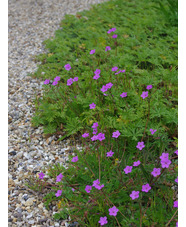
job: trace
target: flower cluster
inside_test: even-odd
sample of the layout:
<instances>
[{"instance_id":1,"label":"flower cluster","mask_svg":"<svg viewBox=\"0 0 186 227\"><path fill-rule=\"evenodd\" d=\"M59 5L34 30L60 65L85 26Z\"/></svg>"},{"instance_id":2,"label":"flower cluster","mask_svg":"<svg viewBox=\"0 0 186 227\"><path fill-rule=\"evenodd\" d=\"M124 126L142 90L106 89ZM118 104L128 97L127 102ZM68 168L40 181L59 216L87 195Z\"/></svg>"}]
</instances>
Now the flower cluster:
<instances>
[{"instance_id":1,"label":"flower cluster","mask_svg":"<svg viewBox=\"0 0 186 227\"><path fill-rule=\"evenodd\" d=\"M162 168L169 168L169 166L171 163L171 161L169 159L169 153L162 153L162 155L160 156Z\"/></svg>"},{"instance_id":2,"label":"flower cluster","mask_svg":"<svg viewBox=\"0 0 186 227\"><path fill-rule=\"evenodd\" d=\"M78 81L78 77L73 77L75 78L71 78L67 80L67 86L71 86L73 83L74 82Z\"/></svg>"},{"instance_id":3,"label":"flower cluster","mask_svg":"<svg viewBox=\"0 0 186 227\"><path fill-rule=\"evenodd\" d=\"M105 92L113 86L114 85L110 82L107 84L102 86L101 91L104 93Z\"/></svg>"},{"instance_id":4,"label":"flower cluster","mask_svg":"<svg viewBox=\"0 0 186 227\"><path fill-rule=\"evenodd\" d=\"M98 133L97 132L98 123L96 122L97 123L93 123L92 129L93 127L93 133L94 135Z\"/></svg>"},{"instance_id":5,"label":"flower cluster","mask_svg":"<svg viewBox=\"0 0 186 227\"><path fill-rule=\"evenodd\" d=\"M92 186L99 190L101 190L104 186L104 184L100 185L100 181L98 179L94 181L93 180L93 185Z\"/></svg>"},{"instance_id":6,"label":"flower cluster","mask_svg":"<svg viewBox=\"0 0 186 227\"><path fill-rule=\"evenodd\" d=\"M100 76L101 70L100 69L96 69L94 73L95 74L93 78L94 79L96 80L101 77Z\"/></svg>"}]
</instances>

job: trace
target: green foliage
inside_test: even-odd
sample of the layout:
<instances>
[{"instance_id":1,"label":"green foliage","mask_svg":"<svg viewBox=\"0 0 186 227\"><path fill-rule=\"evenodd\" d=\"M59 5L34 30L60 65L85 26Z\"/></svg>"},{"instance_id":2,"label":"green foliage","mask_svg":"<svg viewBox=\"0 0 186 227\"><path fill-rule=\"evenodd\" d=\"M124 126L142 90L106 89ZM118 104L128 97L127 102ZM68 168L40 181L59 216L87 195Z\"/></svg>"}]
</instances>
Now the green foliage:
<instances>
[{"instance_id":1,"label":"green foliage","mask_svg":"<svg viewBox=\"0 0 186 227\"><path fill-rule=\"evenodd\" d=\"M113 0L93 7L90 11L83 11L75 16L67 15L61 23L62 29L58 30L54 39L45 41L49 54L40 55L36 59L43 62L34 76L53 80L56 76L60 76L60 80L57 85L48 84L43 86L44 90L42 98L36 98L36 113L32 121L35 126L43 125L45 133L54 133L62 130L65 134L60 140L75 134L89 133L88 138L83 139L83 151L74 150L78 158L78 162L71 162L73 157L69 156L68 169L58 163L49 167L47 174L54 183L47 184L48 193L44 198L46 208L55 202L59 210L54 216L55 220L64 219L69 215L72 221L76 221L82 226L96 227L101 217L107 216L108 222L107 226L165 226L170 222L175 224L177 217L172 218L175 212L173 204L176 199L175 191L178 160L174 152L178 145L177 134L177 95L178 91L177 84L177 28L172 20L169 25L161 12L168 15L170 9L173 19L173 5L172 1L162 0L157 11L157 1L145 1L129 0L125 1ZM99 123L98 133L104 133L106 139L92 141L93 132L92 125L95 121ZM169 168L162 168L160 157L164 153L168 153L171 164ZM94 186L89 194L85 190L86 185L92 185L97 178L104 186L100 191ZM107 32L111 27L116 27L117 39L113 39ZM110 82L114 85L104 95L100 88ZM116 206L119 210L116 217L109 215L109 208ZM152 89L148 90L148 97L142 99L141 95L146 89L146 85L153 85ZM129 197L132 191L139 191L140 195L138 199L133 200ZM152 173L154 168L161 168L161 175L153 178ZM115 66L126 71L115 75L111 68ZM101 69L101 74L98 80L93 79L95 69ZM152 189L147 193L142 191L142 186L149 183ZM71 86L67 86L67 80L78 76L78 81L74 82ZM145 147L141 150L136 148L138 141L144 141ZM131 174L125 174L124 170L125 166L133 166ZM112 137L114 131L118 130L121 134L117 139ZM56 183L56 178L61 172L63 176L62 181ZM70 64L72 68L69 72L63 68L65 64ZM141 163L139 167L134 167L133 163L139 159ZM54 196L57 190L62 190L62 195L58 197ZM112 157L107 157L107 153L111 150L115 153ZM95 110L88 107L92 103L96 104ZM105 52L105 46L110 46L112 50ZM120 97L122 92L127 92L127 97ZM92 49L96 49L95 54L89 55ZM155 133L151 134L150 129L157 129Z\"/></svg>"}]
</instances>

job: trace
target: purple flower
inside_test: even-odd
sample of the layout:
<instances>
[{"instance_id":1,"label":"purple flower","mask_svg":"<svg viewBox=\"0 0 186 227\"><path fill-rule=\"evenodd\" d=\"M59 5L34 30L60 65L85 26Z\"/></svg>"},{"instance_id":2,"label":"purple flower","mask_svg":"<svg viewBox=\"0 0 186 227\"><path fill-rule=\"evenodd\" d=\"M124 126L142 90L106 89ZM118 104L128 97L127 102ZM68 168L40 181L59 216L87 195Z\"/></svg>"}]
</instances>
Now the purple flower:
<instances>
[{"instance_id":1,"label":"purple flower","mask_svg":"<svg viewBox=\"0 0 186 227\"><path fill-rule=\"evenodd\" d=\"M63 67L68 71L72 68L71 67L70 64L67 64Z\"/></svg>"},{"instance_id":2,"label":"purple flower","mask_svg":"<svg viewBox=\"0 0 186 227\"><path fill-rule=\"evenodd\" d=\"M113 38L117 38L117 35L115 34L111 37Z\"/></svg>"},{"instance_id":3,"label":"purple flower","mask_svg":"<svg viewBox=\"0 0 186 227\"><path fill-rule=\"evenodd\" d=\"M178 155L178 151L177 149L174 153L177 155Z\"/></svg>"},{"instance_id":4,"label":"purple flower","mask_svg":"<svg viewBox=\"0 0 186 227\"><path fill-rule=\"evenodd\" d=\"M122 171L126 172L124 173L127 174L131 172L133 167L131 166L126 166L126 168Z\"/></svg>"},{"instance_id":5,"label":"purple flower","mask_svg":"<svg viewBox=\"0 0 186 227\"><path fill-rule=\"evenodd\" d=\"M76 156L72 158L71 162L77 162L78 160L78 156Z\"/></svg>"},{"instance_id":6,"label":"purple flower","mask_svg":"<svg viewBox=\"0 0 186 227\"><path fill-rule=\"evenodd\" d=\"M138 161L133 163L133 166L139 166L141 163L139 159Z\"/></svg>"},{"instance_id":7,"label":"purple flower","mask_svg":"<svg viewBox=\"0 0 186 227\"><path fill-rule=\"evenodd\" d=\"M61 196L62 192L62 190L58 190L56 194L55 193L56 197L57 197Z\"/></svg>"},{"instance_id":8,"label":"purple flower","mask_svg":"<svg viewBox=\"0 0 186 227\"><path fill-rule=\"evenodd\" d=\"M112 68L112 71L117 71L118 70L118 66L117 68L116 66Z\"/></svg>"},{"instance_id":9,"label":"purple flower","mask_svg":"<svg viewBox=\"0 0 186 227\"><path fill-rule=\"evenodd\" d=\"M100 69L96 69L94 73L97 75L98 75L102 72L101 71Z\"/></svg>"},{"instance_id":10,"label":"purple flower","mask_svg":"<svg viewBox=\"0 0 186 227\"><path fill-rule=\"evenodd\" d=\"M74 193L75 189L73 188L71 188Z\"/></svg>"},{"instance_id":11,"label":"purple flower","mask_svg":"<svg viewBox=\"0 0 186 227\"><path fill-rule=\"evenodd\" d=\"M60 182L62 180L63 176L61 173L56 177L56 182Z\"/></svg>"},{"instance_id":12,"label":"purple flower","mask_svg":"<svg viewBox=\"0 0 186 227\"><path fill-rule=\"evenodd\" d=\"M137 198L139 198L139 191L132 191L132 194L131 192L130 196L132 199L133 200Z\"/></svg>"},{"instance_id":13,"label":"purple flower","mask_svg":"<svg viewBox=\"0 0 186 227\"><path fill-rule=\"evenodd\" d=\"M73 82L74 82L78 81L78 77L74 77Z\"/></svg>"},{"instance_id":14,"label":"purple flower","mask_svg":"<svg viewBox=\"0 0 186 227\"><path fill-rule=\"evenodd\" d=\"M85 133L81 136L84 138L88 137L89 135L89 133Z\"/></svg>"},{"instance_id":15,"label":"purple flower","mask_svg":"<svg viewBox=\"0 0 186 227\"><path fill-rule=\"evenodd\" d=\"M121 70L122 74L123 73L127 70L123 69L125 70Z\"/></svg>"},{"instance_id":16,"label":"purple flower","mask_svg":"<svg viewBox=\"0 0 186 227\"><path fill-rule=\"evenodd\" d=\"M45 175L42 171L41 173L38 174L40 179L43 179Z\"/></svg>"},{"instance_id":17,"label":"purple flower","mask_svg":"<svg viewBox=\"0 0 186 227\"><path fill-rule=\"evenodd\" d=\"M104 184L100 185L100 181L98 179L94 181L93 182L93 187L94 187L99 190L103 188L104 186Z\"/></svg>"},{"instance_id":18,"label":"purple flower","mask_svg":"<svg viewBox=\"0 0 186 227\"><path fill-rule=\"evenodd\" d=\"M108 153L107 151L107 157L112 157L114 153L114 151L113 153L111 149Z\"/></svg>"},{"instance_id":19,"label":"purple flower","mask_svg":"<svg viewBox=\"0 0 186 227\"><path fill-rule=\"evenodd\" d=\"M110 46L106 46L105 51L107 51L111 50L111 47Z\"/></svg>"},{"instance_id":20,"label":"purple flower","mask_svg":"<svg viewBox=\"0 0 186 227\"><path fill-rule=\"evenodd\" d=\"M100 78L99 74L95 74L97 75L93 75L95 76L92 78L96 80Z\"/></svg>"},{"instance_id":21,"label":"purple flower","mask_svg":"<svg viewBox=\"0 0 186 227\"><path fill-rule=\"evenodd\" d=\"M90 109L94 109L96 106L97 105L93 103L89 105L90 107Z\"/></svg>"},{"instance_id":22,"label":"purple flower","mask_svg":"<svg viewBox=\"0 0 186 227\"><path fill-rule=\"evenodd\" d=\"M127 97L127 92L124 92L120 95L122 98Z\"/></svg>"},{"instance_id":23,"label":"purple flower","mask_svg":"<svg viewBox=\"0 0 186 227\"><path fill-rule=\"evenodd\" d=\"M116 75L122 72L120 69L117 73L114 74Z\"/></svg>"},{"instance_id":24,"label":"purple flower","mask_svg":"<svg viewBox=\"0 0 186 227\"><path fill-rule=\"evenodd\" d=\"M95 136L91 137L91 140L94 141L98 139L97 135L93 135Z\"/></svg>"},{"instance_id":25,"label":"purple flower","mask_svg":"<svg viewBox=\"0 0 186 227\"><path fill-rule=\"evenodd\" d=\"M141 150L145 147L144 142L138 142L137 146L135 147L138 148L140 150Z\"/></svg>"},{"instance_id":26,"label":"purple flower","mask_svg":"<svg viewBox=\"0 0 186 227\"><path fill-rule=\"evenodd\" d=\"M86 185L85 190L87 193L90 193L91 189L92 191L92 186Z\"/></svg>"},{"instance_id":27,"label":"purple flower","mask_svg":"<svg viewBox=\"0 0 186 227\"><path fill-rule=\"evenodd\" d=\"M178 208L178 200L176 201L174 201L174 203L173 207Z\"/></svg>"},{"instance_id":28,"label":"purple flower","mask_svg":"<svg viewBox=\"0 0 186 227\"><path fill-rule=\"evenodd\" d=\"M73 79L71 78L67 80L67 86L69 86L73 84Z\"/></svg>"},{"instance_id":29,"label":"purple flower","mask_svg":"<svg viewBox=\"0 0 186 227\"><path fill-rule=\"evenodd\" d=\"M152 85L147 85L146 89L148 90L152 89Z\"/></svg>"},{"instance_id":30,"label":"purple flower","mask_svg":"<svg viewBox=\"0 0 186 227\"><path fill-rule=\"evenodd\" d=\"M93 132L94 135L97 134L97 128L95 128L94 127Z\"/></svg>"},{"instance_id":31,"label":"purple flower","mask_svg":"<svg viewBox=\"0 0 186 227\"><path fill-rule=\"evenodd\" d=\"M107 34L108 33L109 35L112 31L112 30L113 29L108 30Z\"/></svg>"},{"instance_id":32,"label":"purple flower","mask_svg":"<svg viewBox=\"0 0 186 227\"><path fill-rule=\"evenodd\" d=\"M91 49L90 54L94 54L95 53L95 49L93 50L92 51Z\"/></svg>"},{"instance_id":33,"label":"purple flower","mask_svg":"<svg viewBox=\"0 0 186 227\"><path fill-rule=\"evenodd\" d=\"M120 136L120 132L117 130L115 133L114 131L112 137L114 138L118 138Z\"/></svg>"},{"instance_id":34,"label":"purple flower","mask_svg":"<svg viewBox=\"0 0 186 227\"><path fill-rule=\"evenodd\" d=\"M93 128L97 128L98 127L98 123L97 122L93 123L92 129Z\"/></svg>"},{"instance_id":35,"label":"purple flower","mask_svg":"<svg viewBox=\"0 0 186 227\"><path fill-rule=\"evenodd\" d=\"M101 89L102 92L106 92L108 89L104 84Z\"/></svg>"},{"instance_id":36,"label":"purple flower","mask_svg":"<svg viewBox=\"0 0 186 227\"><path fill-rule=\"evenodd\" d=\"M111 31L114 32L116 31L116 28L112 28Z\"/></svg>"},{"instance_id":37,"label":"purple flower","mask_svg":"<svg viewBox=\"0 0 186 227\"><path fill-rule=\"evenodd\" d=\"M176 183L178 183L178 176L175 180Z\"/></svg>"},{"instance_id":38,"label":"purple flower","mask_svg":"<svg viewBox=\"0 0 186 227\"><path fill-rule=\"evenodd\" d=\"M44 84L49 84L50 82L49 78L48 80L47 78L44 82Z\"/></svg>"},{"instance_id":39,"label":"purple flower","mask_svg":"<svg viewBox=\"0 0 186 227\"><path fill-rule=\"evenodd\" d=\"M103 93L104 96L108 96L108 94Z\"/></svg>"},{"instance_id":40,"label":"purple flower","mask_svg":"<svg viewBox=\"0 0 186 227\"><path fill-rule=\"evenodd\" d=\"M142 187L142 191L144 192L148 192L151 188L149 184L144 185Z\"/></svg>"},{"instance_id":41,"label":"purple flower","mask_svg":"<svg viewBox=\"0 0 186 227\"><path fill-rule=\"evenodd\" d=\"M169 166L171 163L172 162L168 159L165 159L161 160L162 169L163 168L169 168Z\"/></svg>"},{"instance_id":42,"label":"purple flower","mask_svg":"<svg viewBox=\"0 0 186 227\"><path fill-rule=\"evenodd\" d=\"M57 76L53 79L56 81L60 81L60 77L58 76Z\"/></svg>"},{"instance_id":43,"label":"purple flower","mask_svg":"<svg viewBox=\"0 0 186 227\"><path fill-rule=\"evenodd\" d=\"M148 131L150 131L152 135L158 130L154 129L156 130L151 129Z\"/></svg>"},{"instance_id":44,"label":"purple flower","mask_svg":"<svg viewBox=\"0 0 186 227\"><path fill-rule=\"evenodd\" d=\"M148 98L148 91L146 92L142 92L141 98L142 97L144 100L147 96Z\"/></svg>"},{"instance_id":45,"label":"purple flower","mask_svg":"<svg viewBox=\"0 0 186 227\"><path fill-rule=\"evenodd\" d=\"M106 215L105 217L100 217L100 220L97 222L100 223L101 227L102 226L108 223Z\"/></svg>"},{"instance_id":46,"label":"purple flower","mask_svg":"<svg viewBox=\"0 0 186 227\"><path fill-rule=\"evenodd\" d=\"M117 206L113 206L113 207L109 209L109 215L112 216L116 216L118 211L120 210L115 207Z\"/></svg>"},{"instance_id":47,"label":"purple flower","mask_svg":"<svg viewBox=\"0 0 186 227\"><path fill-rule=\"evenodd\" d=\"M178 227L178 222L176 222L176 227Z\"/></svg>"},{"instance_id":48,"label":"purple flower","mask_svg":"<svg viewBox=\"0 0 186 227\"><path fill-rule=\"evenodd\" d=\"M58 84L58 83L59 82L54 80L52 84L53 86L54 84L54 86Z\"/></svg>"},{"instance_id":49,"label":"purple flower","mask_svg":"<svg viewBox=\"0 0 186 227\"><path fill-rule=\"evenodd\" d=\"M105 134L104 133L100 133L97 135L97 139L100 141L104 140L105 138Z\"/></svg>"},{"instance_id":50,"label":"purple flower","mask_svg":"<svg viewBox=\"0 0 186 227\"><path fill-rule=\"evenodd\" d=\"M110 89L113 85L110 81L109 83L105 85L107 89Z\"/></svg>"},{"instance_id":51,"label":"purple flower","mask_svg":"<svg viewBox=\"0 0 186 227\"><path fill-rule=\"evenodd\" d=\"M169 153L162 153L162 155L160 157L161 160L167 160L169 157Z\"/></svg>"},{"instance_id":52,"label":"purple flower","mask_svg":"<svg viewBox=\"0 0 186 227\"><path fill-rule=\"evenodd\" d=\"M160 175L161 171L161 169L159 168L154 168L152 172L150 173L155 177L156 177Z\"/></svg>"}]
</instances>

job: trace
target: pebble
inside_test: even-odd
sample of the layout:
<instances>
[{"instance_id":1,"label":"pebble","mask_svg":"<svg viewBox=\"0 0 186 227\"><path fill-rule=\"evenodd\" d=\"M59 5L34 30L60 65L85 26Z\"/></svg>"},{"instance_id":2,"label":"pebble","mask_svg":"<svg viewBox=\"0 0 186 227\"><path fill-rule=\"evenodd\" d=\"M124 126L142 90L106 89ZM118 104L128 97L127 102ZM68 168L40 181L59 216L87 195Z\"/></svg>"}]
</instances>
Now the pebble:
<instances>
[{"instance_id":1,"label":"pebble","mask_svg":"<svg viewBox=\"0 0 186 227\"><path fill-rule=\"evenodd\" d=\"M9 171L8 187L9 189L9 206L8 219L10 227L25 226L55 226L56 221L52 220L52 211L58 212L56 205L53 210L47 211L42 204L42 196L31 190L25 185L25 182L30 182L30 177L36 177L36 174L40 172L49 164L54 160L63 164L66 168L66 162L68 159L68 151L73 149L69 146L70 140L57 142L56 136L50 136L47 140L43 132L43 127L33 128L31 122L34 115L34 101L36 96L40 97L43 93L42 88L43 84L43 80L27 75L36 71L38 67L34 60L34 56L43 53L47 53L43 45L43 41L54 36L55 31L60 28L60 23L66 14L74 14L85 9L89 9L92 4L100 3L107 0L41 0L37 1L29 0L9 0L8 15L8 39L9 43L8 54L8 109L9 113L8 120L8 149ZM43 219L47 219L47 224L40 224L38 222ZM16 214L17 218L13 216Z\"/></svg>"}]
</instances>

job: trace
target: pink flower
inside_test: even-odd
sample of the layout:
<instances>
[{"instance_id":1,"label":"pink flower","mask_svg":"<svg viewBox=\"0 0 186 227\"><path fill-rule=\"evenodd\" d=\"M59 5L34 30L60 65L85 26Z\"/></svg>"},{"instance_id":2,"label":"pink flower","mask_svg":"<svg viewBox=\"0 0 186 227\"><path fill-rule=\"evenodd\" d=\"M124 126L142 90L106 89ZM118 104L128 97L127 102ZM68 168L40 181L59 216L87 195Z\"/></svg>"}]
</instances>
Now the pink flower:
<instances>
[{"instance_id":1,"label":"pink flower","mask_svg":"<svg viewBox=\"0 0 186 227\"><path fill-rule=\"evenodd\" d=\"M98 75L102 72L101 71L100 69L96 69L94 73L97 75Z\"/></svg>"},{"instance_id":2,"label":"pink flower","mask_svg":"<svg viewBox=\"0 0 186 227\"><path fill-rule=\"evenodd\" d=\"M124 170L122 170L126 173L124 174L127 174L131 172L133 167L131 166L126 166Z\"/></svg>"},{"instance_id":3,"label":"pink flower","mask_svg":"<svg viewBox=\"0 0 186 227\"><path fill-rule=\"evenodd\" d=\"M117 130L115 133L114 131L112 137L114 138L118 138L120 136L120 132Z\"/></svg>"},{"instance_id":4,"label":"pink flower","mask_svg":"<svg viewBox=\"0 0 186 227\"><path fill-rule=\"evenodd\" d=\"M94 128L93 130L93 134L97 134L97 128Z\"/></svg>"},{"instance_id":5,"label":"pink flower","mask_svg":"<svg viewBox=\"0 0 186 227\"><path fill-rule=\"evenodd\" d=\"M53 86L54 84L54 86L58 84L58 83L59 82L54 80L52 84Z\"/></svg>"},{"instance_id":6,"label":"pink flower","mask_svg":"<svg viewBox=\"0 0 186 227\"><path fill-rule=\"evenodd\" d=\"M87 193L90 193L91 189L92 191L92 186L86 185L85 190Z\"/></svg>"},{"instance_id":7,"label":"pink flower","mask_svg":"<svg viewBox=\"0 0 186 227\"><path fill-rule=\"evenodd\" d=\"M172 162L168 159L165 159L161 160L162 169L163 168L169 168L169 166L171 163Z\"/></svg>"},{"instance_id":8,"label":"pink flower","mask_svg":"<svg viewBox=\"0 0 186 227\"><path fill-rule=\"evenodd\" d=\"M174 153L177 155L178 155L178 151L177 149Z\"/></svg>"},{"instance_id":9,"label":"pink flower","mask_svg":"<svg viewBox=\"0 0 186 227\"><path fill-rule=\"evenodd\" d=\"M68 71L72 68L71 67L70 64L67 64L63 67Z\"/></svg>"},{"instance_id":10,"label":"pink flower","mask_svg":"<svg viewBox=\"0 0 186 227\"><path fill-rule=\"evenodd\" d=\"M60 81L60 77L58 76L57 76L53 79L56 81Z\"/></svg>"},{"instance_id":11,"label":"pink flower","mask_svg":"<svg viewBox=\"0 0 186 227\"><path fill-rule=\"evenodd\" d=\"M97 128L98 127L98 123L97 122L93 123L92 129L93 128Z\"/></svg>"},{"instance_id":12,"label":"pink flower","mask_svg":"<svg viewBox=\"0 0 186 227\"><path fill-rule=\"evenodd\" d=\"M71 188L74 193L75 189L73 188Z\"/></svg>"},{"instance_id":13,"label":"pink flower","mask_svg":"<svg viewBox=\"0 0 186 227\"><path fill-rule=\"evenodd\" d=\"M94 109L96 106L97 105L93 103L89 105L90 107L90 109Z\"/></svg>"},{"instance_id":14,"label":"pink flower","mask_svg":"<svg viewBox=\"0 0 186 227\"><path fill-rule=\"evenodd\" d=\"M96 80L100 78L99 74L95 74L97 75L93 75L95 76L92 78Z\"/></svg>"},{"instance_id":15,"label":"pink flower","mask_svg":"<svg viewBox=\"0 0 186 227\"><path fill-rule=\"evenodd\" d=\"M74 77L73 82L74 82L78 81L78 77Z\"/></svg>"},{"instance_id":16,"label":"pink flower","mask_svg":"<svg viewBox=\"0 0 186 227\"><path fill-rule=\"evenodd\" d=\"M89 133L85 133L81 136L84 138L88 137L89 135Z\"/></svg>"},{"instance_id":17,"label":"pink flower","mask_svg":"<svg viewBox=\"0 0 186 227\"><path fill-rule=\"evenodd\" d=\"M174 201L174 203L173 207L178 208L178 200L176 201Z\"/></svg>"},{"instance_id":18,"label":"pink flower","mask_svg":"<svg viewBox=\"0 0 186 227\"><path fill-rule=\"evenodd\" d=\"M142 191L144 192L148 192L151 188L149 184L144 185L142 187Z\"/></svg>"},{"instance_id":19,"label":"pink flower","mask_svg":"<svg viewBox=\"0 0 186 227\"><path fill-rule=\"evenodd\" d=\"M110 46L106 46L105 52L106 51L112 50L111 49L111 47Z\"/></svg>"},{"instance_id":20,"label":"pink flower","mask_svg":"<svg viewBox=\"0 0 186 227\"><path fill-rule=\"evenodd\" d=\"M146 89L148 90L152 89L152 85L147 85Z\"/></svg>"},{"instance_id":21,"label":"pink flower","mask_svg":"<svg viewBox=\"0 0 186 227\"><path fill-rule=\"evenodd\" d=\"M142 97L144 100L147 96L148 98L148 91L146 92L142 92L141 98Z\"/></svg>"},{"instance_id":22,"label":"pink flower","mask_svg":"<svg viewBox=\"0 0 186 227\"><path fill-rule=\"evenodd\" d=\"M152 135L158 130L154 129L156 130L151 129L148 131L150 131Z\"/></svg>"},{"instance_id":23,"label":"pink flower","mask_svg":"<svg viewBox=\"0 0 186 227\"><path fill-rule=\"evenodd\" d=\"M145 147L144 142L138 142L137 146L135 147L138 148L140 150L141 150Z\"/></svg>"},{"instance_id":24,"label":"pink flower","mask_svg":"<svg viewBox=\"0 0 186 227\"><path fill-rule=\"evenodd\" d=\"M115 207L117 206L113 206L113 207L109 209L109 215L112 216L116 216L118 211L120 210Z\"/></svg>"},{"instance_id":25,"label":"pink flower","mask_svg":"<svg viewBox=\"0 0 186 227\"><path fill-rule=\"evenodd\" d=\"M104 184L100 185L100 181L98 179L94 181L93 182L93 187L94 187L99 190L103 188L104 186Z\"/></svg>"},{"instance_id":26,"label":"pink flower","mask_svg":"<svg viewBox=\"0 0 186 227\"><path fill-rule=\"evenodd\" d=\"M164 160L167 160L169 157L169 153L162 153L162 156L161 154L160 158L162 161Z\"/></svg>"},{"instance_id":27,"label":"pink flower","mask_svg":"<svg viewBox=\"0 0 186 227\"><path fill-rule=\"evenodd\" d=\"M78 156L76 156L72 158L71 162L77 162L78 160Z\"/></svg>"},{"instance_id":28,"label":"pink flower","mask_svg":"<svg viewBox=\"0 0 186 227\"><path fill-rule=\"evenodd\" d=\"M131 192L130 196L132 199L133 200L137 198L139 198L139 191L132 191L132 194Z\"/></svg>"},{"instance_id":29,"label":"pink flower","mask_svg":"<svg viewBox=\"0 0 186 227\"><path fill-rule=\"evenodd\" d=\"M106 92L108 89L104 84L100 90L103 92Z\"/></svg>"},{"instance_id":30,"label":"pink flower","mask_svg":"<svg viewBox=\"0 0 186 227\"><path fill-rule=\"evenodd\" d=\"M93 50L92 51L91 49L90 54L94 54L95 53L95 49Z\"/></svg>"},{"instance_id":31,"label":"pink flower","mask_svg":"<svg viewBox=\"0 0 186 227\"><path fill-rule=\"evenodd\" d=\"M61 173L56 177L56 182L60 182L62 180L63 176Z\"/></svg>"},{"instance_id":32,"label":"pink flower","mask_svg":"<svg viewBox=\"0 0 186 227\"><path fill-rule=\"evenodd\" d=\"M118 66L117 68L116 66L112 68L112 71L117 71L118 70Z\"/></svg>"},{"instance_id":33,"label":"pink flower","mask_svg":"<svg viewBox=\"0 0 186 227\"><path fill-rule=\"evenodd\" d=\"M176 227L178 227L178 222L176 222Z\"/></svg>"},{"instance_id":34,"label":"pink flower","mask_svg":"<svg viewBox=\"0 0 186 227\"><path fill-rule=\"evenodd\" d=\"M175 180L176 183L178 183L178 176Z\"/></svg>"},{"instance_id":35,"label":"pink flower","mask_svg":"<svg viewBox=\"0 0 186 227\"><path fill-rule=\"evenodd\" d=\"M116 31L116 28L112 28L111 31L114 32Z\"/></svg>"},{"instance_id":36,"label":"pink flower","mask_svg":"<svg viewBox=\"0 0 186 227\"><path fill-rule=\"evenodd\" d=\"M105 134L104 133L100 133L97 135L97 139L100 141L104 140L105 138Z\"/></svg>"},{"instance_id":37,"label":"pink flower","mask_svg":"<svg viewBox=\"0 0 186 227\"><path fill-rule=\"evenodd\" d=\"M37 174L39 175L39 179L43 179L45 175L42 171L41 173Z\"/></svg>"},{"instance_id":38,"label":"pink flower","mask_svg":"<svg viewBox=\"0 0 186 227\"><path fill-rule=\"evenodd\" d=\"M114 151L113 153L111 149L108 153L107 151L107 157L112 157L114 153Z\"/></svg>"},{"instance_id":39,"label":"pink flower","mask_svg":"<svg viewBox=\"0 0 186 227\"><path fill-rule=\"evenodd\" d=\"M48 80L47 78L44 82L44 84L49 84L50 82L49 78Z\"/></svg>"},{"instance_id":40,"label":"pink flower","mask_svg":"<svg viewBox=\"0 0 186 227\"><path fill-rule=\"evenodd\" d=\"M62 190L58 190L56 194L55 193L56 197L57 197L61 196L62 192Z\"/></svg>"},{"instance_id":41,"label":"pink flower","mask_svg":"<svg viewBox=\"0 0 186 227\"><path fill-rule=\"evenodd\" d=\"M117 35L115 34L111 37L113 38L117 38Z\"/></svg>"},{"instance_id":42,"label":"pink flower","mask_svg":"<svg viewBox=\"0 0 186 227\"><path fill-rule=\"evenodd\" d=\"M97 135L93 135L95 136L91 137L91 140L94 141L98 139Z\"/></svg>"},{"instance_id":43,"label":"pink flower","mask_svg":"<svg viewBox=\"0 0 186 227\"><path fill-rule=\"evenodd\" d=\"M110 81L109 83L105 85L107 89L110 89L113 85Z\"/></svg>"},{"instance_id":44,"label":"pink flower","mask_svg":"<svg viewBox=\"0 0 186 227\"><path fill-rule=\"evenodd\" d=\"M105 217L100 217L100 220L97 222L100 223L101 227L102 226L108 223L106 215Z\"/></svg>"},{"instance_id":45,"label":"pink flower","mask_svg":"<svg viewBox=\"0 0 186 227\"><path fill-rule=\"evenodd\" d=\"M160 175L161 171L161 169L159 168L154 168L152 172L150 173L155 177L156 177Z\"/></svg>"},{"instance_id":46,"label":"pink flower","mask_svg":"<svg viewBox=\"0 0 186 227\"><path fill-rule=\"evenodd\" d=\"M127 97L127 92L124 92L120 95L122 98Z\"/></svg>"},{"instance_id":47,"label":"pink flower","mask_svg":"<svg viewBox=\"0 0 186 227\"><path fill-rule=\"evenodd\" d=\"M73 79L71 78L67 80L67 86L69 86L73 84Z\"/></svg>"},{"instance_id":48,"label":"pink flower","mask_svg":"<svg viewBox=\"0 0 186 227\"><path fill-rule=\"evenodd\" d=\"M133 163L133 166L139 166L141 163L139 159L138 161Z\"/></svg>"}]
</instances>

